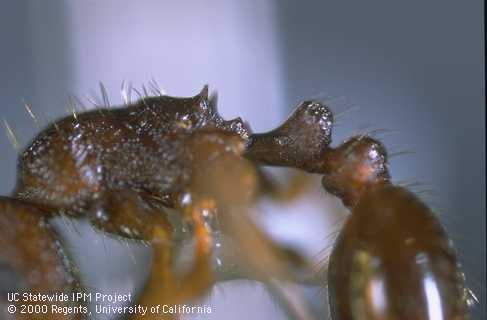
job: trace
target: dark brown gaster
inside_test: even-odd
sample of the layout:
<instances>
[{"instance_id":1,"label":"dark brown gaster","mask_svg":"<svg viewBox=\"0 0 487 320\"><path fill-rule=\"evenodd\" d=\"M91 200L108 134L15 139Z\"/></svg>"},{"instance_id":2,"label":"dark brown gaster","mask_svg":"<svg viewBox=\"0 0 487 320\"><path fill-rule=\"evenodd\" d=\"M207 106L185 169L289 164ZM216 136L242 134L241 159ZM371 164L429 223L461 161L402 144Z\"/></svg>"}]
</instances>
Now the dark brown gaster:
<instances>
[{"instance_id":1,"label":"dark brown gaster","mask_svg":"<svg viewBox=\"0 0 487 320\"><path fill-rule=\"evenodd\" d=\"M343 319L394 319L407 320L412 319L423 320L444 319L453 320L465 318L466 306L463 296L463 285L462 276L458 268L455 254L447 235L435 216L415 195L403 188L391 185L386 185L369 191L365 191L354 208L337 240L329 261L328 276L328 286L331 312L334 320Z\"/></svg>"}]
</instances>

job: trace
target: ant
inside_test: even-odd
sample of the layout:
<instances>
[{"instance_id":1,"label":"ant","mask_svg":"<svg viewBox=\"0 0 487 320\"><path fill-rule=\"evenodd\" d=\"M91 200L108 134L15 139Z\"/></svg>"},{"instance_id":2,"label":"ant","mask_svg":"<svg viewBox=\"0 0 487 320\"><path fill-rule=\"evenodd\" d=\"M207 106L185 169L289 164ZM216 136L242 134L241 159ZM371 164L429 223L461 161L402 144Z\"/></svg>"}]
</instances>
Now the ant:
<instances>
[{"instance_id":1,"label":"ant","mask_svg":"<svg viewBox=\"0 0 487 320\"><path fill-rule=\"evenodd\" d=\"M351 212L332 249L326 281L318 284L328 287L331 319L465 319L467 315L466 287L451 242L434 214L411 192L390 182L386 148L378 140L366 135L355 136L336 147L332 147L333 114L327 106L317 101L303 101L284 123L270 132L254 133L242 119L224 120L217 111L216 96L208 96L208 86L193 97L141 96L139 100L119 108L101 108L71 115L50 124L19 154L17 183L11 197L0 198L0 266L14 271L18 278L12 280L13 291L74 293L83 290L76 272L49 222L50 218L62 214L74 218L87 217L93 226L102 232L147 243L152 249L153 257L149 278L137 303L143 306L181 304L202 296L210 290L215 280L210 260L215 234L221 232L231 238L250 277L267 282L280 280L298 283L302 273L310 273L309 262L298 253L271 240L244 214L258 196L277 192L274 185L261 169L261 165L290 167L321 176L323 189L339 198ZM181 223L189 227L196 243L190 269L182 274L173 268L175 253L174 238L179 229L168 219L167 208L176 209ZM10 319L82 319L87 316L82 312L19 314L12 315L5 311L7 302L2 301L2 317ZM176 315L133 314L131 319L172 319ZM308 319L309 314L289 302L295 318ZM55 303L63 307L76 308L71 300Z\"/></svg>"}]
</instances>

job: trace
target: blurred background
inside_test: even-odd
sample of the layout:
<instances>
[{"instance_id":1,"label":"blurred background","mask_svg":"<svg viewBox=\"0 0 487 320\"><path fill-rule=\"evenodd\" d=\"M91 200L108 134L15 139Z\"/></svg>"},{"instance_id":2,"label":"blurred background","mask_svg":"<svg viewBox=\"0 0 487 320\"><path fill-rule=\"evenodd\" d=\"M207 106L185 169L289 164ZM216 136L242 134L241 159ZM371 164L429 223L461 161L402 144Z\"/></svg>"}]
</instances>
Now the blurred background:
<instances>
[{"instance_id":1,"label":"blurred background","mask_svg":"<svg viewBox=\"0 0 487 320\"><path fill-rule=\"evenodd\" d=\"M271 129L285 119L295 105L304 99L314 97L327 101L336 113L342 113L334 133L335 144L355 133L379 129L389 129L377 135L396 156L391 158L391 172L396 182L417 184L415 188L430 205L435 208L454 241L470 287L481 302L472 308L472 319L485 319L485 85L484 80L483 1L477 0L459 2L451 0L392 2L386 0L349 3L342 1L183 1L13 1L3 3L0 12L0 115L15 131L23 146L39 131L23 107L28 103L44 123L68 113L67 98L70 93L81 97L97 92L100 80L106 86L113 104L120 103L121 81L131 82L137 89L154 78L169 95L192 96L206 84L219 92L219 109L226 119L240 116L251 124L255 132ZM87 286L108 292L137 290L148 271L149 251L135 245L102 238L81 222L75 227L58 222ZM319 250L327 246L326 236L335 231L333 226L339 213L329 211L342 210L336 200L326 196L317 184L310 197L314 200L300 199L288 204L263 203L257 221L277 240L293 244L311 256L320 258ZM286 318L262 285L248 281L235 281L218 285L206 301L213 309L211 316L191 316L187 319L281 319ZM15 182L16 152L3 133L0 137L0 191L4 196L11 191ZM311 295L317 313L326 313L323 293L316 290Z\"/></svg>"}]
</instances>

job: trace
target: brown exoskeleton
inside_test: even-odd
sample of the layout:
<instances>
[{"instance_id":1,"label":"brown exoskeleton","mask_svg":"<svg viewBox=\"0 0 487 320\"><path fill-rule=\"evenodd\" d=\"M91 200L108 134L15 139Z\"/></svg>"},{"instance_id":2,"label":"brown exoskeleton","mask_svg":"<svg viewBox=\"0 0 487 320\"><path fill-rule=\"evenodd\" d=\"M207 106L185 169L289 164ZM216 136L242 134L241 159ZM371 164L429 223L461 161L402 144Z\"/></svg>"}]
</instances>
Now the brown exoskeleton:
<instances>
[{"instance_id":1,"label":"brown exoskeleton","mask_svg":"<svg viewBox=\"0 0 487 320\"><path fill-rule=\"evenodd\" d=\"M316 101L304 101L281 126L267 133L253 134L241 119L223 121L216 109L216 100L209 98L207 86L197 95L190 98L177 98L166 96L144 97L137 102L120 108L94 110L69 116L53 123L39 134L20 155L18 166L18 181L11 198L3 197L0 202L0 243L4 249L0 255L0 265L18 272L17 291L70 293L81 290L72 267L49 224L49 218L62 213L74 217L87 216L93 225L104 232L149 243L153 251L151 272L145 288L137 302L143 306L184 303L207 293L215 281L210 261L213 234L216 227L232 239L252 277L264 280L274 279L296 282L302 273L309 272L308 262L296 252L273 242L243 214L258 194L274 192L258 165L287 166L322 175L324 189L340 198L351 210L351 214L335 245L331 256L328 277L330 307L332 319L464 319L466 315L463 283L456 259L446 234L430 210L410 192L390 183L386 151L381 143L368 136L356 136L335 148L330 147L334 117L328 107ZM181 276L173 268L175 227L166 214L167 208L177 209L181 221L190 225L196 242L191 268ZM2 315L16 319L80 319L86 317L84 309L71 313L12 315L5 311ZM174 316L149 314L144 317L136 314L132 318L157 319ZM309 314L296 307L294 317L309 318ZM67 300L62 306L85 308Z\"/></svg>"}]
</instances>

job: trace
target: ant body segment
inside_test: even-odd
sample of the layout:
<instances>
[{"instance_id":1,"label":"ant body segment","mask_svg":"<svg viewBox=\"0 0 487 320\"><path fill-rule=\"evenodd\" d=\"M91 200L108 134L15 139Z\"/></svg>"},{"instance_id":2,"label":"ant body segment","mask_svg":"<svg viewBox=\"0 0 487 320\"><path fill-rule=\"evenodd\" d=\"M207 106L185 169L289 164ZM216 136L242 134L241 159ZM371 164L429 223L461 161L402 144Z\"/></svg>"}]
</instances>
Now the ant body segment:
<instances>
[{"instance_id":1,"label":"ant body segment","mask_svg":"<svg viewBox=\"0 0 487 320\"><path fill-rule=\"evenodd\" d=\"M273 242L241 213L257 196L274 192L271 184L266 184L259 165L286 166L321 175L323 188L341 199L351 213L333 248L327 278L329 300L332 319L466 319L465 288L455 255L447 235L432 212L413 193L390 183L385 146L370 136L355 136L334 148L330 147L334 116L327 106L316 101L304 101L281 126L267 133L255 133L239 118L227 121L218 114L215 98L208 97L208 86L197 95L189 98L176 98L167 96L145 97L122 108L93 110L69 116L55 122L42 131L19 156L17 184L11 197L0 197L0 246L0 265L19 274L14 284L17 291L70 293L81 289L76 273L49 222L49 218L63 213L74 218L85 216L99 230L117 236L143 241L152 247L153 258L149 279L137 303L146 306L161 304L180 304L202 296L209 291L215 280L210 262L216 220L221 231L233 239L253 277L265 281L270 278L296 282L300 273L309 271L308 262L300 254ZM167 208L177 209L181 220L190 226L196 243L191 268L182 275L173 270L175 227L167 217ZM2 310L8 319L84 319L83 313L11 315ZM132 319L161 319L159 315L133 315ZM66 301L63 305L70 308L72 302Z\"/></svg>"}]
</instances>

